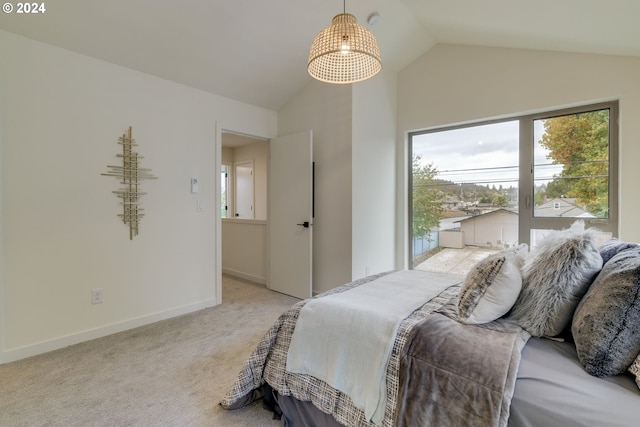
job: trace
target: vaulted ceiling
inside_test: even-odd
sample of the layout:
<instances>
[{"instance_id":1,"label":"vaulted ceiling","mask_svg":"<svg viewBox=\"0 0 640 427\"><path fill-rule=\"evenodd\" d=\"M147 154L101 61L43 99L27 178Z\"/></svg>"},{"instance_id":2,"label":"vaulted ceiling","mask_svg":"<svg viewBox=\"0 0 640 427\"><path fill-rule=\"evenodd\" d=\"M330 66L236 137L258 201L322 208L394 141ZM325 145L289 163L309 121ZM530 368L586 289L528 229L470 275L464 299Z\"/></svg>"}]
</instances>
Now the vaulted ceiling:
<instances>
[{"instance_id":1,"label":"vaulted ceiling","mask_svg":"<svg viewBox=\"0 0 640 427\"><path fill-rule=\"evenodd\" d=\"M343 0L120 0L98 1L76 0L45 1L46 13L25 15L0 13L0 28L33 39L260 107L277 110L311 80L306 71L308 51L314 36L331 22L332 17L343 11ZM640 1L634 0L347 0L346 11L355 15L359 23L366 26L368 16L375 11L381 16L379 22L370 27L379 41L384 67L398 72L438 43L475 45L640 56Z\"/></svg>"}]
</instances>

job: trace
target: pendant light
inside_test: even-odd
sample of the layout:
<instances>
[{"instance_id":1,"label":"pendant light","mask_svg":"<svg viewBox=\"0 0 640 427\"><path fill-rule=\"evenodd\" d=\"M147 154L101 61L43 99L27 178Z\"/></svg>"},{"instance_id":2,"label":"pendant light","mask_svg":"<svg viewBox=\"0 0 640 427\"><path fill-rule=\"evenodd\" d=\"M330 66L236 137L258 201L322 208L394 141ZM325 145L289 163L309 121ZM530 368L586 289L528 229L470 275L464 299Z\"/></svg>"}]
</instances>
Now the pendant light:
<instances>
[{"instance_id":1,"label":"pendant light","mask_svg":"<svg viewBox=\"0 0 640 427\"><path fill-rule=\"evenodd\" d=\"M378 44L372 32L357 23L354 15L346 13L346 4L343 2L343 13L335 16L330 26L324 29L315 37L310 50L308 64L308 71L311 76L321 81L340 84L354 83L368 79L378 73L382 67Z\"/></svg>"}]
</instances>

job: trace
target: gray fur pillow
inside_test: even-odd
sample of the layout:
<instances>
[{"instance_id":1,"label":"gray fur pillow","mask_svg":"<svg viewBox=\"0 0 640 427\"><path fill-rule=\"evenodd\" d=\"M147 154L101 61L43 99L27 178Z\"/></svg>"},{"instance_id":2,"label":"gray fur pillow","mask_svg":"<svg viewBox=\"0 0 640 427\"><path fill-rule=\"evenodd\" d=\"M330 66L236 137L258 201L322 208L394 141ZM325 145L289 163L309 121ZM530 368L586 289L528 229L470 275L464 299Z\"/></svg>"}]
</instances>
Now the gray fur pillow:
<instances>
[{"instance_id":1,"label":"gray fur pillow","mask_svg":"<svg viewBox=\"0 0 640 427\"><path fill-rule=\"evenodd\" d=\"M620 251L607 262L576 310L572 325L572 332L579 360L589 374L599 377L621 374L628 369L640 352L640 246Z\"/></svg>"},{"instance_id":2,"label":"gray fur pillow","mask_svg":"<svg viewBox=\"0 0 640 427\"><path fill-rule=\"evenodd\" d=\"M599 247L599 251L601 255L603 260L603 264L605 264L614 256L619 252L626 249L640 246L639 244L629 242L625 242L617 238L612 238L603 244Z\"/></svg>"},{"instance_id":3,"label":"gray fur pillow","mask_svg":"<svg viewBox=\"0 0 640 427\"><path fill-rule=\"evenodd\" d=\"M551 233L542 239L528 257L522 270L523 278L523 288L509 317L534 336L556 336L569 326L575 309L595 277L602 267L602 258L595 244L598 231L591 229L585 230L583 221L577 221L568 229Z\"/></svg>"},{"instance_id":4,"label":"gray fur pillow","mask_svg":"<svg viewBox=\"0 0 640 427\"><path fill-rule=\"evenodd\" d=\"M472 324L479 324L491 322L501 317L511 309L519 295L522 285L521 269L528 250L526 243L514 248L499 252L480 261L469 271L462 285L458 307L458 320L463 323Z\"/></svg>"}]
</instances>

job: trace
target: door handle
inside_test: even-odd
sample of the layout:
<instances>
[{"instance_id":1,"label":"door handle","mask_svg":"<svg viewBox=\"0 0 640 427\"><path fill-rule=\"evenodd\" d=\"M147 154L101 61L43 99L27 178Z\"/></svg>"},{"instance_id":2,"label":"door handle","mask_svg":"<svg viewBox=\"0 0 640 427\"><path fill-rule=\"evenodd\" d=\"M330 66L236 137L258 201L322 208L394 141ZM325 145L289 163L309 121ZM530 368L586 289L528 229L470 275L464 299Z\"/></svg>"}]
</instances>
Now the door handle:
<instances>
[{"instance_id":1,"label":"door handle","mask_svg":"<svg viewBox=\"0 0 640 427\"><path fill-rule=\"evenodd\" d=\"M307 221L302 222L304 223L299 223L295 225L302 226L305 228L309 228L310 227L310 223Z\"/></svg>"}]
</instances>

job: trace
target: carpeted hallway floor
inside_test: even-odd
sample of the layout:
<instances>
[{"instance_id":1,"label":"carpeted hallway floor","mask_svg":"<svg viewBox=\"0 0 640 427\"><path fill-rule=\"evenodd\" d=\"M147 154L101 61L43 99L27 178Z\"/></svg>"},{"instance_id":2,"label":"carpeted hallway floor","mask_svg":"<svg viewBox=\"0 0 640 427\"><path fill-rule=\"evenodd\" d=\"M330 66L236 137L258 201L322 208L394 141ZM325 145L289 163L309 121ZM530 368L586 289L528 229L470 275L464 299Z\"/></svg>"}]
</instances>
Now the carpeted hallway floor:
<instances>
[{"instance_id":1,"label":"carpeted hallway floor","mask_svg":"<svg viewBox=\"0 0 640 427\"><path fill-rule=\"evenodd\" d=\"M260 285L223 277L223 304L218 306L69 347L53 352L0 366L0 426L80 426L84 427L95 426L259 426L274 427L280 425L257 403L238 411L225 411L217 404L233 382L243 363L262 336L281 313L298 300L269 290Z\"/></svg>"}]
</instances>

